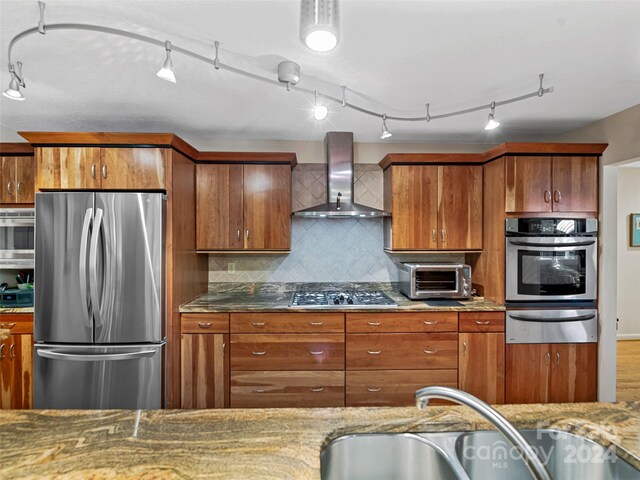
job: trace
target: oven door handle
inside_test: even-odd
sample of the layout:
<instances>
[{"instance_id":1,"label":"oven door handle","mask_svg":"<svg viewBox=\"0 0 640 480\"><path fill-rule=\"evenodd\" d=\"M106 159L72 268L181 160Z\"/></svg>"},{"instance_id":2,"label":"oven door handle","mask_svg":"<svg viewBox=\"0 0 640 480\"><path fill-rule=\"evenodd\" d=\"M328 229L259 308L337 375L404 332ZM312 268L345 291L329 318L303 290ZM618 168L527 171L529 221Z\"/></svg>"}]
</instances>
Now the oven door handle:
<instances>
[{"instance_id":1,"label":"oven door handle","mask_svg":"<svg viewBox=\"0 0 640 480\"><path fill-rule=\"evenodd\" d=\"M595 318L595 314L582 315L570 317L557 318L553 318L533 317L521 315L515 315L510 313L508 317L517 320L532 322L561 322L582 321L589 320Z\"/></svg>"},{"instance_id":2,"label":"oven door handle","mask_svg":"<svg viewBox=\"0 0 640 480\"><path fill-rule=\"evenodd\" d=\"M596 244L595 240L586 241L569 243L555 243L551 242L537 243L533 243L521 241L507 240L510 244L518 246L537 247L571 247L588 246Z\"/></svg>"}]
</instances>

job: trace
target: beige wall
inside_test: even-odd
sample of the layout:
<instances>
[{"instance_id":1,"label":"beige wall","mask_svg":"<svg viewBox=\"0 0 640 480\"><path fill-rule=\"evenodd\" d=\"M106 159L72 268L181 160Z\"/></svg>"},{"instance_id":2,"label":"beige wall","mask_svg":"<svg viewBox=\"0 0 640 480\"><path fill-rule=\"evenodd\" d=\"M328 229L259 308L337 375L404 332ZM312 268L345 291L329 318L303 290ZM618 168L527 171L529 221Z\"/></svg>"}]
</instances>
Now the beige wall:
<instances>
[{"instance_id":1,"label":"beige wall","mask_svg":"<svg viewBox=\"0 0 640 480\"><path fill-rule=\"evenodd\" d=\"M640 308L638 308L638 300L640 296L640 247L630 247L630 213L640 213L640 167L635 168L618 168L618 249L617 254L618 278L617 301L619 325L618 336L622 338L629 336L640 336Z\"/></svg>"}]
</instances>

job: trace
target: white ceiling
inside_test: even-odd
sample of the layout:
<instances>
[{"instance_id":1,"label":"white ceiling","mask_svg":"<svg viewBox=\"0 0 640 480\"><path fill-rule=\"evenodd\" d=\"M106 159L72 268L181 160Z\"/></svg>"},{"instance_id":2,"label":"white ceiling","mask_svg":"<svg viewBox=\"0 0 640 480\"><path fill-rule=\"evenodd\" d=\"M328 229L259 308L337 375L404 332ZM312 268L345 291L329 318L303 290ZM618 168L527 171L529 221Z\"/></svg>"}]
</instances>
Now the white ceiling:
<instances>
[{"instance_id":1,"label":"white ceiling","mask_svg":"<svg viewBox=\"0 0 640 480\"><path fill-rule=\"evenodd\" d=\"M81 22L121 28L162 39L209 56L215 39L221 42L221 62L275 78L276 64L286 58L301 64L302 86L340 96L340 84L350 87L349 101L390 115L425 115L424 103L431 102L431 114L462 109L535 91L538 87L538 73L545 73L545 85L555 87L554 93L496 109L496 116L503 125L492 133L482 130L488 111L427 123L387 122L395 142L482 142L539 140L577 128L640 103L640 1L483 1L457 2L341 0L341 40L334 52L316 55L299 42L299 1L163 1L49 0L46 9L46 23ZM23 61L27 101L1 100L0 123L5 130L112 131L166 131L178 133L197 147L204 139L283 140L321 140L327 130L353 131L357 142L379 141L380 120L332 105L325 122L314 122L310 114L312 98L219 70L174 52L173 58L178 84L169 84L154 76L165 58L163 49L131 40L98 33L52 31L44 35L31 35L17 44L12 59ZM39 12L36 0L0 0L0 86L8 86L7 47L13 35L37 24Z\"/></svg>"}]
</instances>

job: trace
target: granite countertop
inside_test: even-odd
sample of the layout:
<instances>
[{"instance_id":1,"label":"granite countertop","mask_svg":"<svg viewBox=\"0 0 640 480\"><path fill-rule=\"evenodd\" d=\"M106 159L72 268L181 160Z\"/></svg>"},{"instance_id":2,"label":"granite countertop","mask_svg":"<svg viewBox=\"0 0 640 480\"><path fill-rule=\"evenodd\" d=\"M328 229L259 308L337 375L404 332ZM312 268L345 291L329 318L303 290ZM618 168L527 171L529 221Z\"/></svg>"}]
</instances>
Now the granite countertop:
<instances>
[{"instance_id":1,"label":"granite countertop","mask_svg":"<svg viewBox=\"0 0 640 480\"><path fill-rule=\"evenodd\" d=\"M281 479L320 479L320 449L334 438L351 433L384 432L421 432L489 429L490 425L467 407L430 407L424 412L413 407L395 408L259 409L126 411L18 410L0 411L0 478L49 478L136 479L221 478ZM496 408L518 428L555 428L586 436L607 447L614 444L616 454L636 467L640 468L640 401L611 404L502 405Z\"/></svg>"},{"instance_id":2,"label":"granite countertop","mask_svg":"<svg viewBox=\"0 0 640 480\"><path fill-rule=\"evenodd\" d=\"M504 306L479 298L469 301L460 301L461 306L431 306L422 301L412 301L398 291L398 283L211 283L208 292L185 304L180 307L180 313L199 313L245 311L269 311L273 312L320 311L340 312L413 311L489 311L505 310ZM323 290L363 290L381 290L394 300L399 306L390 308L374 308L340 307L320 309L316 308L288 307L293 292L298 291Z\"/></svg>"},{"instance_id":3,"label":"granite countertop","mask_svg":"<svg viewBox=\"0 0 640 480\"><path fill-rule=\"evenodd\" d=\"M33 307L29 307L11 308L0 307L0 314L15 314L30 313L34 313L34 309Z\"/></svg>"}]
</instances>

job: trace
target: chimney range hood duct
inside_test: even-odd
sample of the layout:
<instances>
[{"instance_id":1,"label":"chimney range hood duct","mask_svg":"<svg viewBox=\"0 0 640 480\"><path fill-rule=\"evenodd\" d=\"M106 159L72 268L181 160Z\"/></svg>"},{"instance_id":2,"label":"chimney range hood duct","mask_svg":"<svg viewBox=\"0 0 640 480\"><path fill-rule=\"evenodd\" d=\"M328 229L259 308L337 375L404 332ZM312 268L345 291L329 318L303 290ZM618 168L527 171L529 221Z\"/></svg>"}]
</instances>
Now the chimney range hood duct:
<instances>
[{"instance_id":1,"label":"chimney range hood duct","mask_svg":"<svg viewBox=\"0 0 640 480\"><path fill-rule=\"evenodd\" d=\"M373 218L390 216L391 213L355 203L353 195L354 177L353 132L328 132L324 140L325 154L327 158L327 203L294 212L293 216L299 217L342 218Z\"/></svg>"}]
</instances>

